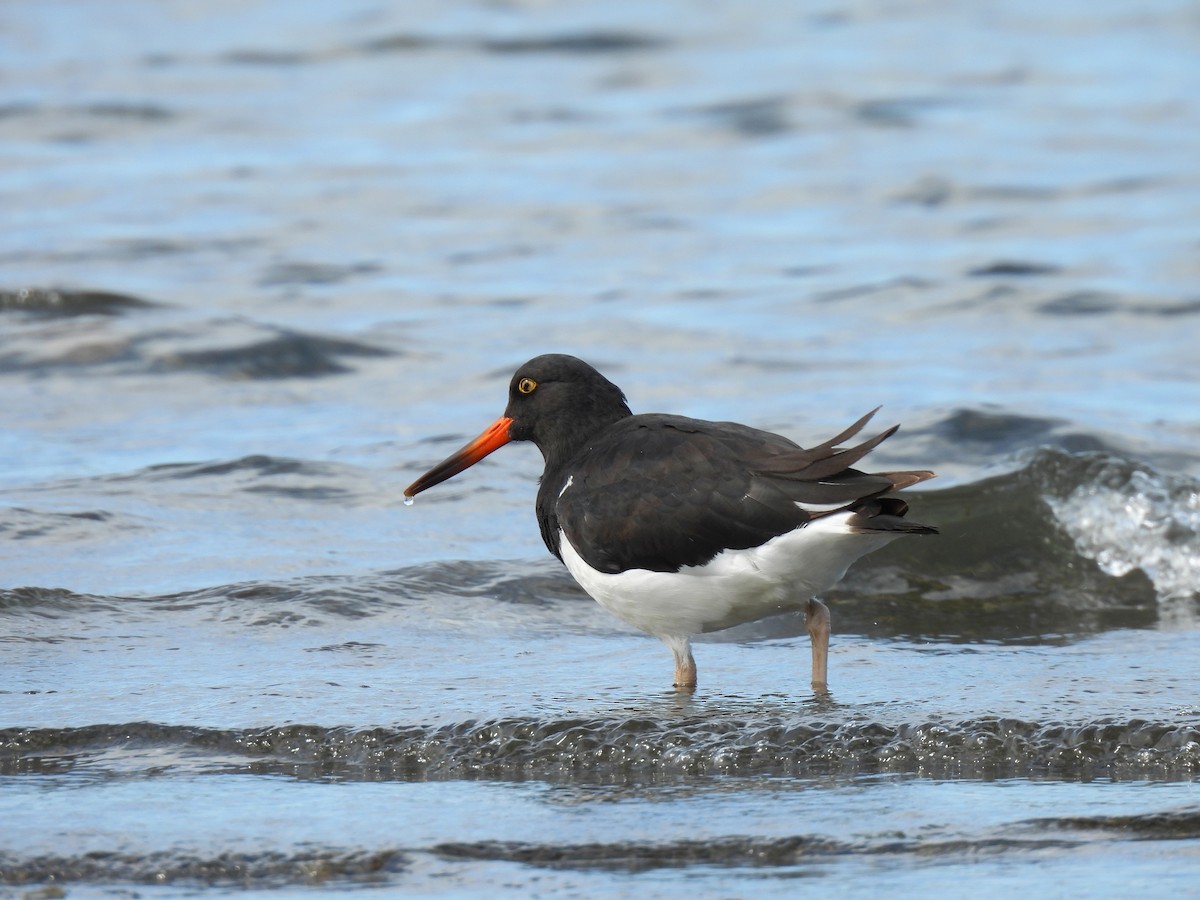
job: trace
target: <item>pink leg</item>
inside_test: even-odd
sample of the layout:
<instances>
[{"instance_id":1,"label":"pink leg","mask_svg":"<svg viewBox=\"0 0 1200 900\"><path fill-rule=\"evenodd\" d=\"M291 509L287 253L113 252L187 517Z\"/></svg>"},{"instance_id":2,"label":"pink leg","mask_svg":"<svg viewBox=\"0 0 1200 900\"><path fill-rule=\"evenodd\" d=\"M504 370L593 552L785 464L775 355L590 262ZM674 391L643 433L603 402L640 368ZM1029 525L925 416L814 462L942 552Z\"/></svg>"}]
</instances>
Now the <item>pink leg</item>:
<instances>
[{"instance_id":1,"label":"pink leg","mask_svg":"<svg viewBox=\"0 0 1200 900\"><path fill-rule=\"evenodd\" d=\"M686 636L682 637L664 637L664 642L673 650L675 664L674 687L681 691L694 691L697 684L697 671L690 647L690 640Z\"/></svg>"},{"instance_id":2,"label":"pink leg","mask_svg":"<svg viewBox=\"0 0 1200 900\"><path fill-rule=\"evenodd\" d=\"M813 598L808 603L806 609L806 624L810 635L812 648L812 690L822 693L828 693L828 681L827 676L829 640L831 629L831 619L828 607L820 599Z\"/></svg>"}]
</instances>

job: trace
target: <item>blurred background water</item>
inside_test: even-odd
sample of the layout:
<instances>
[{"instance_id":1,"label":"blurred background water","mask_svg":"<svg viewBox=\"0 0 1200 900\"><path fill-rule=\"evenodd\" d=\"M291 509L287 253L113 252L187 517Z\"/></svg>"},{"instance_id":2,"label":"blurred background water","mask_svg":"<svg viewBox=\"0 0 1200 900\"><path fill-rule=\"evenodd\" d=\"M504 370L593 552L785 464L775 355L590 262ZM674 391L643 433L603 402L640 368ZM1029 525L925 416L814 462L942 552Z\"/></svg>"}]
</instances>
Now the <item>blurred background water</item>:
<instances>
[{"instance_id":1,"label":"blurred background water","mask_svg":"<svg viewBox=\"0 0 1200 900\"><path fill-rule=\"evenodd\" d=\"M0 7L0 459L0 882L17 895L54 886L73 896L178 896L206 886L272 895L366 887L431 894L847 894L971 892L987 896L1188 891L1200 842L1200 679L1194 661L1200 564L1200 288L1200 9L1193 3L831 3L365 2L48 2ZM634 409L738 420L813 444L877 405L904 429L873 455L879 467L935 468L940 479L911 494L915 519L940 525L941 538L899 543L862 562L833 594L832 698L809 695L804 623L787 616L717 635L696 648L704 683L690 700L673 695L664 648L603 614L543 550L531 510L541 458L529 445L510 448L404 509L402 487L499 415L512 369L549 350L583 356L624 388Z\"/></svg>"}]
</instances>

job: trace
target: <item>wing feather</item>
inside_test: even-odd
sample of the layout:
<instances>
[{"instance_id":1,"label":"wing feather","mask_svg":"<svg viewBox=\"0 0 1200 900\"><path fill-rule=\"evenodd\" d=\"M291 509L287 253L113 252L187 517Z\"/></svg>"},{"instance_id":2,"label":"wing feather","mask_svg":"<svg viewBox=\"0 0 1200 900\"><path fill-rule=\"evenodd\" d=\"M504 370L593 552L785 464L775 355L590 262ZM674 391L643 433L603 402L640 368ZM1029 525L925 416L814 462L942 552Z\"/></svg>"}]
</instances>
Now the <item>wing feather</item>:
<instances>
[{"instance_id":1,"label":"wing feather","mask_svg":"<svg viewBox=\"0 0 1200 900\"><path fill-rule=\"evenodd\" d=\"M831 440L806 450L784 437L744 426L661 415L632 416L608 427L582 457L587 465L547 474L539 494L539 518L547 545L557 556L559 528L586 562L598 571L614 573L636 568L667 572L705 563L724 550L752 548L814 519L928 477L929 473L866 474L851 467L895 431L894 427L850 449L837 446L860 431L875 412L871 412Z\"/></svg>"}]
</instances>

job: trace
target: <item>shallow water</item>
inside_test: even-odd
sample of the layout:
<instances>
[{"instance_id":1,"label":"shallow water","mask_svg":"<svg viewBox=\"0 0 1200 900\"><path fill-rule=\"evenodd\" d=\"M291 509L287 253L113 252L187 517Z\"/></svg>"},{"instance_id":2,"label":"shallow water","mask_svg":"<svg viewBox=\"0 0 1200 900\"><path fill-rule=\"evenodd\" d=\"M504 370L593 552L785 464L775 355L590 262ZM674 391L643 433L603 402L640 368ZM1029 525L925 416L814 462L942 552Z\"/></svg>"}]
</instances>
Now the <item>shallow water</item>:
<instances>
[{"instance_id":1,"label":"shallow water","mask_svg":"<svg viewBox=\"0 0 1200 900\"><path fill-rule=\"evenodd\" d=\"M1200 675L1194 661L1200 575L1200 420L1196 419L1200 81L1191 6L851 4L799 12L772 4L408 3L402 5L159 3L9 5L0 12L0 176L11 226L0 231L0 618L0 891L60 886L71 896L184 896L206 888L277 897L371 886L423 894L789 895L808 889L853 895L974 893L983 896L1188 892L1200 843ZM666 648L605 615L543 551L532 513L537 451L513 446L404 508L402 488L499 415L512 368L545 350L585 356L624 388L634 409L743 421L813 444L882 402L879 422L905 427L872 456L879 468L935 468L940 479L909 493L914 519L939 525L940 538L901 541L859 563L833 593L832 696L811 696L804 623L787 615L705 638L695 647L701 682L695 697L675 695Z\"/></svg>"}]
</instances>

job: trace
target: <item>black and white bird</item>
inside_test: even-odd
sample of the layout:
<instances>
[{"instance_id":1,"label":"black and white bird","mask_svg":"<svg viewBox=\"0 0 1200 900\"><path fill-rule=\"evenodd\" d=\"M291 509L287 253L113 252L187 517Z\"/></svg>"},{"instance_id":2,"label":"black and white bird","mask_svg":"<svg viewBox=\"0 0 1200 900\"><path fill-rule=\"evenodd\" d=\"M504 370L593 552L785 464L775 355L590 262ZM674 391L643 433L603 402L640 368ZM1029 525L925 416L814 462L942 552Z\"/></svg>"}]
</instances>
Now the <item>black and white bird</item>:
<instances>
[{"instance_id":1,"label":"black and white bird","mask_svg":"<svg viewBox=\"0 0 1200 900\"><path fill-rule=\"evenodd\" d=\"M568 355L546 354L528 361L511 378L506 412L481 435L416 480L404 493L409 498L454 476L510 441L533 441L546 462L535 505L543 542L591 597L615 616L665 642L675 654L675 687L691 691L697 683L690 637L803 608L812 643L812 687L826 691L830 611L817 597L841 579L852 562L906 534L936 534L938 529L906 520L907 503L884 495L934 477L931 471L865 473L852 466L897 430L898 425L854 446L842 448L874 416L874 410L831 439L806 450L783 436L735 423L707 421L666 414L632 414L621 390L586 362Z\"/></svg>"}]
</instances>

